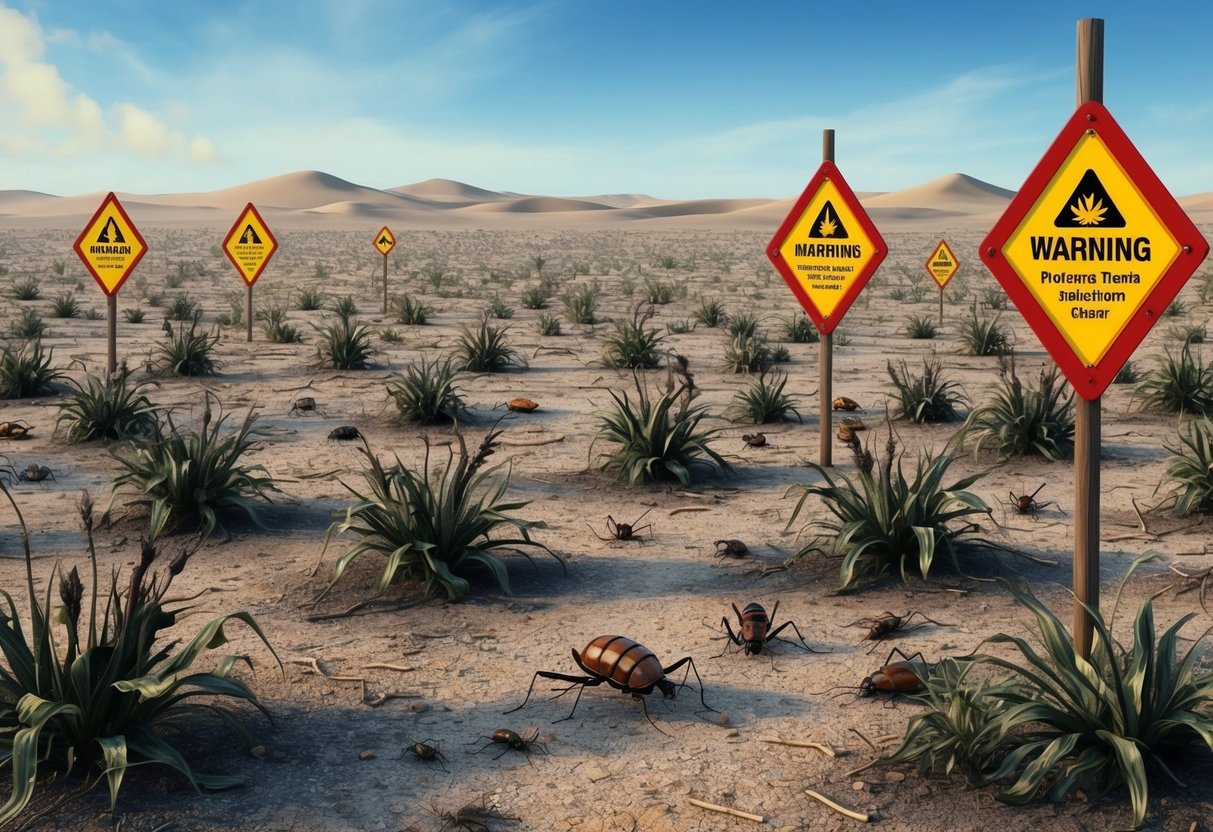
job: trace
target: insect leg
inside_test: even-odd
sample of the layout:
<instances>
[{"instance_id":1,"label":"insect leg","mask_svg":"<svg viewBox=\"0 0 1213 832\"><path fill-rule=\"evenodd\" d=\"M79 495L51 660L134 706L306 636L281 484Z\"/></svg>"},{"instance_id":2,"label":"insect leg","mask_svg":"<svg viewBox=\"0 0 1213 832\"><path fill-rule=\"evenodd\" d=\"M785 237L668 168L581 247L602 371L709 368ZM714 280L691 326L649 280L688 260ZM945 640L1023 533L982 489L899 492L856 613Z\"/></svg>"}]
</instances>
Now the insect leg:
<instances>
[{"instance_id":1,"label":"insect leg","mask_svg":"<svg viewBox=\"0 0 1213 832\"><path fill-rule=\"evenodd\" d=\"M800 641L800 645L795 645L797 643L785 638L778 639L797 646L800 646L812 653L822 653L831 651L817 651L808 646L798 628L791 619L773 630L766 636L766 642L775 639L781 631L790 626L795 631L797 636Z\"/></svg>"}]
</instances>

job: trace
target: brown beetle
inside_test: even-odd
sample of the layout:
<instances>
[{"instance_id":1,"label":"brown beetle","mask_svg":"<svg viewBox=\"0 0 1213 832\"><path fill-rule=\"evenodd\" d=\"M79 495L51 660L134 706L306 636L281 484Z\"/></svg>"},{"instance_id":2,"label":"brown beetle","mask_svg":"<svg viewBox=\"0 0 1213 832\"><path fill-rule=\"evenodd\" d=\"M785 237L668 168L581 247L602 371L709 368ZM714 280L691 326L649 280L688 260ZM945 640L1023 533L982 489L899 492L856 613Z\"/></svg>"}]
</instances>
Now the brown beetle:
<instances>
[{"instance_id":1,"label":"brown beetle","mask_svg":"<svg viewBox=\"0 0 1213 832\"><path fill-rule=\"evenodd\" d=\"M910 611L900 617L886 610L881 616L862 618L846 626L860 626L865 627L869 630L862 640L869 640L875 642L879 642L895 632L903 630L908 631L917 629L929 623L938 626L952 626L929 618L923 613L916 611ZM924 621L912 626L907 626L914 616L920 616ZM877 646L873 644L872 650Z\"/></svg>"},{"instance_id":2,"label":"brown beetle","mask_svg":"<svg viewBox=\"0 0 1213 832\"><path fill-rule=\"evenodd\" d=\"M292 403L289 414L313 412L317 411L317 404L315 398L310 396L302 396L295 399Z\"/></svg>"},{"instance_id":3,"label":"brown beetle","mask_svg":"<svg viewBox=\"0 0 1213 832\"><path fill-rule=\"evenodd\" d=\"M427 739L419 742L415 742L406 738L408 743L402 751L401 760L406 752L411 752L418 759L428 762L437 761L442 769L449 773L445 764L446 759L440 750L437 740Z\"/></svg>"},{"instance_id":4,"label":"brown beetle","mask_svg":"<svg viewBox=\"0 0 1213 832\"><path fill-rule=\"evenodd\" d=\"M652 524L641 526L635 525L649 513L650 507L631 523L617 523L610 514L606 517L607 527L610 537L604 537L600 535L590 526L592 532L601 540L608 541L613 539L624 541L634 540L641 542L640 532L644 530L651 530Z\"/></svg>"},{"instance_id":5,"label":"brown beetle","mask_svg":"<svg viewBox=\"0 0 1213 832\"><path fill-rule=\"evenodd\" d=\"M717 557L727 557L740 559L746 556L749 552L748 546L742 541L737 539L722 539L714 542L716 549L715 553Z\"/></svg>"},{"instance_id":6,"label":"brown beetle","mask_svg":"<svg viewBox=\"0 0 1213 832\"><path fill-rule=\"evenodd\" d=\"M646 717L657 730L662 731L653 721L643 697L658 689L667 700L675 698L678 687L686 685L686 681L675 684L667 676L689 663L688 673L694 672L698 681L701 701L705 709L715 711L704 701L703 686L692 657L687 656L664 668L653 652L632 639L617 635L603 635L592 640L582 651L572 650L573 660L586 675L579 676L548 671L536 671L523 703L504 713L511 713L524 707L528 702L537 679L544 678L571 683L556 696L563 695L574 687L578 688L577 698L569 715L557 722L572 718L582 693L586 687L606 684L641 701Z\"/></svg>"},{"instance_id":7,"label":"brown beetle","mask_svg":"<svg viewBox=\"0 0 1213 832\"><path fill-rule=\"evenodd\" d=\"M862 410L861 406L852 399L844 396L834 397L832 404L832 410L844 410L849 411Z\"/></svg>"},{"instance_id":8,"label":"brown beetle","mask_svg":"<svg viewBox=\"0 0 1213 832\"><path fill-rule=\"evenodd\" d=\"M0 438L17 439L24 439L34 427L22 421L5 421L0 423Z\"/></svg>"},{"instance_id":9,"label":"brown beetle","mask_svg":"<svg viewBox=\"0 0 1213 832\"><path fill-rule=\"evenodd\" d=\"M764 433L759 432L754 434L744 434L740 437L746 445L752 447L763 447L768 443Z\"/></svg>"},{"instance_id":10,"label":"brown beetle","mask_svg":"<svg viewBox=\"0 0 1213 832\"><path fill-rule=\"evenodd\" d=\"M1039 511L1051 505L1055 505L1052 501L1039 502L1035 499L1036 495L1044 488L1047 483L1042 483L1035 491L1030 494L1017 495L1012 492L1008 494L1011 507L1019 514L1034 515Z\"/></svg>"},{"instance_id":11,"label":"brown beetle","mask_svg":"<svg viewBox=\"0 0 1213 832\"><path fill-rule=\"evenodd\" d=\"M923 688L922 678L929 669L921 651L908 656L898 648L894 647L881 668L861 681L858 692L859 696L872 696L878 693L889 693L895 696L906 693L916 693ZM891 661L894 655L900 655L904 660L895 662ZM921 661L915 663L916 658Z\"/></svg>"},{"instance_id":12,"label":"brown beetle","mask_svg":"<svg viewBox=\"0 0 1213 832\"><path fill-rule=\"evenodd\" d=\"M335 428L329 432L328 436L329 440L346 441L359 439L363 436L355 426L343 425Z\"/></svg>"},{"instance_id":13,"label":"brown beetle","mask_svg":"<svg viewBox=\"0 0 1213 832\"><path fill-rule=\"evenodd\" d=\"M539 407L538 403L523 397L516 397L506 404L509 411L527 413L532 412Z\"/></svg>"},{"instance_id":14,"label":"brown beetle","mask_svg":"<svg viewBox=\"0 0 1213 832\"><path fill-rule=\"evenodd\" d=\"M721 621L728 634L729 643L743 647L744 655L759 654L766 643L779 637L779 633L789 626L794 630L800 641L799 645L787 639L778 639L802 647L810 652L818 652L808 646L795 623L790 620L772 630L772 626L779 604L777 600L769 616L761 605L755 602L748 604L743 611L739 611L735 603L731 605L739 623L739 634L734 633L726 616ZM727 642L725 646L726 651L730 648Z\"/></svg>"},{"instance_id":15,"label":"brown beetle","mask_svg":"<svg viewBox=\"0 0 1213 832\"><path fill-rule=\"evenodd\" d=\"M40 482L49 479L56 479L52 469L46 466L41 466L35 463L32 463L18 473L17 478L20 481L33 482Z\"/></svg>"},{"instance_id":16,"label":"brown beetle","mask_svg":"<svg viewBox=\"0 0 1213 832\"><path fill-rule=\"evenodd\" d=\"M510 750L515 750L528 753L532 747L536 747L545 754L549 754L545 745L537 741L538 733L538 727L529 736L525 737L510 729L498 728L489 736L483 736L470 744L474 744L483 740L490 740L490 744L501 744L506 747L493 758L498 759ZM479 753L491 746L487 745L475 752Z\"/></svg>"}]
</instances>

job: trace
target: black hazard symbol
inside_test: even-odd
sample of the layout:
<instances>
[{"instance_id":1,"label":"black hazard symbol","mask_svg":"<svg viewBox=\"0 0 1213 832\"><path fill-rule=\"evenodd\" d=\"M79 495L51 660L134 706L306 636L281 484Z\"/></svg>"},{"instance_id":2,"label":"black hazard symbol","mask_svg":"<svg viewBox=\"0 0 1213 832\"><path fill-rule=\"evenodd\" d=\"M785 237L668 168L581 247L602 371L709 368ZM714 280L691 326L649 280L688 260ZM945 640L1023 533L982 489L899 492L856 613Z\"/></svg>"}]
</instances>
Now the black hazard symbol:
<instances>
[{"instance_id":1,"label":"black hazard symbol","mask_svg":"<svg viewBox=\"0 0 1213 832\"><path fill-rule=\"evenodd\" d=\"M1087 169L1081 179L1054 222L1056 228L1126 228L1126 221L1093 169Z\"/></svg>"},{"instance_id":2,"label":"black hazard symbol","mask_svg":"<svg viewBox=\"0 0 1213 832\"><path fill-rule=\"evenodd\" d=\"M103 227L96 240L97 243L110 244L124 244L125 240L123 235L114 218L110 217L107 222Z\"/></svg>"},{"instance_id":3,"label":"black hazard symbol","mask_svg":"<svg viewBox=\"0 0 1213 832\"><path fill-rule=\"evenodd\" d=\"M378 242L381 247L386 247L392 244L386 235L380 237Z\"/></svg>"},{"instance_id":4,"label":"black hazard symbol","mask_svg":"<svg viewBox=\"0 0 1213 832\"><path fill-rule=\"evenodd\" d=\"M262 241L251 224L246 224L246 228L243 232L239 240L240 244L262 245Z\"/></svg>"},{"instance_id":5,"label":"black hazard symbol","mask_svg":"<svg viewBox=\"0 0 1213 832\"><path fill-rule=\"evenodd\" d=\"M937 255L937 260L939 264L946 265L950 265L951 261L946 251L947 250L940 249Z\"/></svg>"},{"instance_id":6,"label":"black hazard symbol","mask_svg":"<svg viewBox=\"0 0 1213 832\"><path fill-rule=\"evenodd\" d=\"M831 202L828 199L811 226L808 237L813 238L827 238L844 239L849 237L847 231L841 222Z\"/></svg>"}]
</instances>

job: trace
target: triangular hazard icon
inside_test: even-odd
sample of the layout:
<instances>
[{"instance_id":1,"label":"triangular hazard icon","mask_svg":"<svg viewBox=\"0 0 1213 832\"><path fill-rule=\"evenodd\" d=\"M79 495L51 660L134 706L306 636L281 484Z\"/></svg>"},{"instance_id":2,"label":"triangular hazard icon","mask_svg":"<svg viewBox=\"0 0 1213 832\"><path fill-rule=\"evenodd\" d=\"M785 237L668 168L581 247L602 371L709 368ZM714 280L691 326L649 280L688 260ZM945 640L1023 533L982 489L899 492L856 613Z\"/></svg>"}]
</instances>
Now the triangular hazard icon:
<instances>
[{"instance_id":1,"label":"triangular hazard icon","mask_svg":"<svg viewBox=\"0 0 1213 832\"><path fill-rule=\"evenodd\" d=\"M950 265L951 261L946 251L940 250L936 257L936 261L941 265Z\"/></svg>"},{"instance_id":2,"label":"triangular hazard icon","mask_svg":"<svg viewBox=\"0 0 1213 832\"><path fill-rule=\"evenodd\" d=\"M239 241L242 244L261 245L262 241L250 223L246 227Z\"/></svg>"},{"instance_id":3,"label":"triangular hazard icon","mask_svg":"<svg viewBox=\"0 0 1213 832\"><path fill-rule=\"evenodd\" d=\"M97 238L96 243L104 243L125 244L125 239L114 218L110 217Z\"/></svg>"},{"instance_id":4,"label":"triangular hazard icon","mask_svg":"<svg viewBox=\"0 0 1213 832\"><path fill-rule=\"evenodd\" d=\"M1126 228L1125 219L1109 195L1093 169L1087 169L1081 179L1054 222L1056 228Z\"/></svg>"},{"instance_id":5,"label":"triangular hazard icon","mask_svg":"<svg viewBox=\"0 0 1213 832\"><path fill-rule=\"evenodd\" d=\"M809 238L821 238L844 239L849 237L848 232L841 222L831 201L827 201L810 227Z\"/></svg>"},{"instance_id":6,"label":"triangular hazard icon","mask_svg":"<svg viewBox=\"0 0 1213 832\"><path fill-rule=\"evenodd\" d=\"M385 235L380 238L378 242L381 246L386 246L390 244L390 240Z\"/></svg>"}]
</instances>

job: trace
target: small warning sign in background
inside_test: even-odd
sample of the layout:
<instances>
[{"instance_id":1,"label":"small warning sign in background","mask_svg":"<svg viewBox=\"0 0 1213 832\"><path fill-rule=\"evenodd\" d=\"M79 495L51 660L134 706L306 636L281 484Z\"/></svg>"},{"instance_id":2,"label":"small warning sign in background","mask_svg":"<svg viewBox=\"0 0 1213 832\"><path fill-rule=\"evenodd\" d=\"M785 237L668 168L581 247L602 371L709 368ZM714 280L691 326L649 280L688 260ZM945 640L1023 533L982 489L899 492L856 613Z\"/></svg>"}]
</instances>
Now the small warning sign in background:
<instances>
[{"instance_id":1,"label":"small warning sign in background","mask_svg":"<svg viewBox=\"0 0 1213 832\"><path fill-rule=\"evenodd\" d=\"M376 236L374 244L376 249L385 257L392 251L396 244L395 237L388 227L384 226Z\"/></svg>"},{"instance_id":2,"label":"small warning sign in background","mask_svg":"<svg viewBox=\"0 0 1213 832\"><path fill-rule=\"evenodd\" d=\"M278 246L276 239L257 211L253 204L249 203L229 232L223 243L222 247L226 255L249 286L254 284L268 263Z\"/></svg>"},{"instance_id":3,"label":"small warning sign in background","mask_svg":"<svg viewBox=\"0 0 1213 832\"><path fill-rule=\"evenodd\" d=\"M928 272L942 290L959 269L959 262L955 255L946 242L942 239L927 261L925 265Z\"/></svg>"},{"instance_id":4,"label":"small warning sign in background","mask_svg":"<svg viewBox=\"0 0 1213 832\"><path fill-rule=\"evenodd\" d=\"M91 274L107 296L116 294L131 272L147 251L147 245L112 191L107 196L75 242L73 248Z\"/></svg>"}]
</instances>

